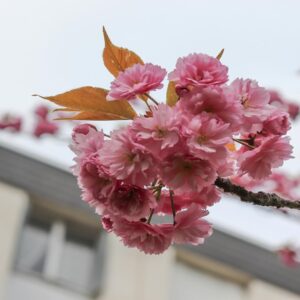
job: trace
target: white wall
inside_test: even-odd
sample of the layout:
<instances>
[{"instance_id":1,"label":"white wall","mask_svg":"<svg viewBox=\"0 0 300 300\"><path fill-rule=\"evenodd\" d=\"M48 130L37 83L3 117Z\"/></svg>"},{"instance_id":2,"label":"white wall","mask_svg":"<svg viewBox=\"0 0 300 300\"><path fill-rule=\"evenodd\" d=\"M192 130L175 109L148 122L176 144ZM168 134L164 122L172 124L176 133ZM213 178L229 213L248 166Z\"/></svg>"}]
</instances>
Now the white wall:
<instances>
[{"instance_id":1,"label":"white wall","mask_svg":"<svg viewBox=\"0 0 300 300\"><path fill-rule=\"evenodd\" d=\"M4 300L18 300L22 299L27 300L86 300L90 298L82 296L79 294L49 283L40 279L32 277L19 274L13 274L9 281L6 299Z\"/></svg>"},{"instance_id":2,"label":"white wall","mask_svg":"<svg viewBox=\"0 0 300 300\"><path fill-rule=\"evenodd\" d=\"M103 296L102 294L98 300L168 300L171 287L171 279L172 265L175 259L174 251L173 248L161 255L146 255L135 249L126 248L116 237L111 234L107 236L107 247L106 265L107 271L104 286Z\"/></svg>"},{"instance_id":3,"label":"white wall","mask_svg":"<svg viewBox=\"0 0 300 300\"><path fill-rule=\"evenodd\" d=\"M19 233L27 208L28 202L28 198L26 194L20 190L12 187L5 184L0 183L0 300L5 299L4 297L6 290L8 280L14 259L14 255L16 250L17 240Z\"/></svg>"},{"instance_id":4,"label":"white wall","mask_svg":"<svg viewBox=\"0 0 300 300\"><path fill-rule=\"evenodd\" d=\"M277 287L258 280L254 280L249 284L248 289L248 296L247 300L269 300L267 299L276 300L300 300L300 296L281 289Z\"/></svg>"},{"instance_id":5,"label":"white wall","mask_svg":"<svg viewBox=\"0 0 300 300\"><path fill-rule=\"evenodd\" d=\"M197 300L201 299L206 300L216 300L220 299L225 300L245 300L245 292L241 286L237 284L209 274L198 269L190 267L190 266L180 262L176 262L173 267L172 278L172 287L169 300Z\"/></svg>"}]
</instances>

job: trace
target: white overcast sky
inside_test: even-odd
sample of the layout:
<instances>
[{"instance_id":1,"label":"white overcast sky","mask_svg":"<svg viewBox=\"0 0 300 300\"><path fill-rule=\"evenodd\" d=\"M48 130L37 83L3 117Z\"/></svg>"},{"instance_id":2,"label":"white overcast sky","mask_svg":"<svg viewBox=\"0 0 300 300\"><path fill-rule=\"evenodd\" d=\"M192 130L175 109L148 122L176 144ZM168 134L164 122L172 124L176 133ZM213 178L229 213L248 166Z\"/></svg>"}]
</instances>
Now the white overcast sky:
<instances>
[{"instance_id":1,"label":"white overcast sky","mask_svg":"<svg viewBox=\"0 0 300 300\"><path fill-rule=\"evenodd\" d=\"M228 65L231 80L237 77L252 78L258 80L261 85L278 89L289 98L300 102L300 17L300 1L292 0L205 0L111 0L107 1L99 0L0 0L0 113L9 111L29 116L32 109L39 101L31 94L53 95L74 88L86 85L108 87L112 78L103 65L101 56L103 45L101 28L104 24L110 36L115 44L132 49L142 57L145 62L151 62L172 70L178 57L194 52L201 52L216 56L222 47L226 50L221 62ZM267 246L274 247L298 235L300 228L290 221L282 220L246 207L247 212L242 213L244 208L238 208L233 204L225 205L221 204L212 212L212 216L220 226L236 232L236 227L244 227L240 234ZM51 163L66 167L71 164L71 154L64 145L46 139L39 141L4 134L0 135L0 143L31 153ZM291 132L296 158L284 167L293 173L299 173L300 163L299 121ZM236 212L237 217L224 222L224 210ZM264 227L268 227L265 232L257 233ZM273 235L275 225L278 237ZM250 220L253 216L257 217L257 221Z\"/></svg>"}]
</instances>

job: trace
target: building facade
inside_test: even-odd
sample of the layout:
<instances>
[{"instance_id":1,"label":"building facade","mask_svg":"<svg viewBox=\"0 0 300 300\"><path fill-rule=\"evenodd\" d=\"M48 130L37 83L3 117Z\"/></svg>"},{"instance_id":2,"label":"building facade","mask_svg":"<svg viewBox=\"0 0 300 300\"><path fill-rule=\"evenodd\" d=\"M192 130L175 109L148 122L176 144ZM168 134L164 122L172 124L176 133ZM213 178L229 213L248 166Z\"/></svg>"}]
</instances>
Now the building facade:
<instances>
[{"instance_id":1,"label":"building facade","mask_svg":"<svg viewBox=\"0 0 300 300\"><path fill-rule=\"evenodd\" d=\"M101 231L98 217L80 199L80 194L75 179L70 173L6 148L0 147L0 269L0 300L17 300L21 299L36 300L85 300L89 299L106 300L173 300L198 299L213 300L222 298L224 300L255 300L276 299L293 300L300 299L300 269L288 269L280 263L275 254L217 229L202 247L173 247L163 255L153 256L143 254L134 249L125 248L116 238Z\"/></svg>"}]
</instances>

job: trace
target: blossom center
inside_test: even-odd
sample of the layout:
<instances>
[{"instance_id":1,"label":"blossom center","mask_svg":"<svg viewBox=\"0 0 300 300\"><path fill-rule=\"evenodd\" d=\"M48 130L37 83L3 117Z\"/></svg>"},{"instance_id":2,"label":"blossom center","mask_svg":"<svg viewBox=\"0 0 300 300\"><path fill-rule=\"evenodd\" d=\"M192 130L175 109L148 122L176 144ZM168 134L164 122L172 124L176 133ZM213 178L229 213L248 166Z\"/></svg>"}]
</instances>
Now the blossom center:
<instances>
[{"instance_id":1,"label":"blossom center","mask_svg":"<svg viewBox=\"0 0 300 300\"><path fill-rule=\"evenodd\" d=\"M208 138L205 136L202 135L197 138L197 143L201 145L205 143L206 141L207 143Z\"/></svg>"},{"instance_id":2,"label":"blossom center","mask_svg":"<svg viewBox=\"0 0 300 300\"><path fill-rule=\"evenodd\" d=\"M241 102L244 107L247 108L251 105L249 105L249 100L247 96L245 95L244 94L241 98Z\"/></svg>"},{"instance_id":3,"label":"blossom center","mask_svg":"<svg viewBox=\"0 0 300 300\"><path fill-rule=\"evenodd\" d=\"M134 153L130 153L126 155L128 156L126 157L128 161L128 162L132 163L134 160L136 156L136 154Z\"/></svg>"},{"instance_id":4,"label":"blossom center","mask_svg":"<svg viewBox=\"0 0 300 300\"><path fill-rule=\"evenodd\" d=\"M158 128L157 127L156 133L158 138L162 138L166 136L166 131L164 129Z\"/></svg>"}]
</instances>

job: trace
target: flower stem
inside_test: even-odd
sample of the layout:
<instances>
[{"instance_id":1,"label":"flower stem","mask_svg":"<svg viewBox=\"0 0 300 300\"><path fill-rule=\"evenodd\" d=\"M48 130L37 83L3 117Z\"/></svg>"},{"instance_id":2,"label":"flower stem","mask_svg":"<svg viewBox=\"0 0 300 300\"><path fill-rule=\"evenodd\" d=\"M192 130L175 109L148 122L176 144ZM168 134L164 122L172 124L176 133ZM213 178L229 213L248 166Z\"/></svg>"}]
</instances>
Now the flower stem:
<instances>
[{"instance_id":1,"label":"flower stem","mask_svg":"<svg viewBox=\"0 0 300 300\"><path fill-rule=\"evenodd\" d=\"M162 187L161 185L153 192L156 193L156 200L159 201L161 194ZM151 211L147 221L147 224L150 224L152 217L154 213L154 209L151 209Z\"/></svg>"},{"instance_id":2,"label":"flower stem","mask_svg":"<svg viewBox=\"0 0 300 300\"><path fill-rule=\"evenodd\" d=\"M147 221L147 224L150 224L152 217L154 213L154 209L151 209L151 211Z\"/></svg>"},{"instance_id":3,"label":"flower stem","mask_svg":"<svg viewBox=\"0 0 300 300\"><path fill-rule=\"evenodd\" d=\"M146 95L151 101L157 105L160 104L151 96L149 96L151 95L147 93L143 94Z\"/></svg>"},{"instance_id":4,"label":"flower stem","mask_svg":"<svg viewBox=\"0 0 300 300\"><path fill-rule=\"evenodd\" d=\"M176 216L176 212L174 202L174 192L171 190L169 191L171 204L173 219L173 225L177 224L176 223L176 219L175 221Z\"/></svg>"}]
</instances>

